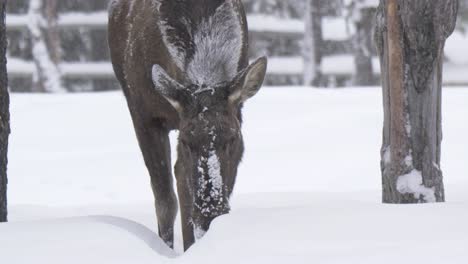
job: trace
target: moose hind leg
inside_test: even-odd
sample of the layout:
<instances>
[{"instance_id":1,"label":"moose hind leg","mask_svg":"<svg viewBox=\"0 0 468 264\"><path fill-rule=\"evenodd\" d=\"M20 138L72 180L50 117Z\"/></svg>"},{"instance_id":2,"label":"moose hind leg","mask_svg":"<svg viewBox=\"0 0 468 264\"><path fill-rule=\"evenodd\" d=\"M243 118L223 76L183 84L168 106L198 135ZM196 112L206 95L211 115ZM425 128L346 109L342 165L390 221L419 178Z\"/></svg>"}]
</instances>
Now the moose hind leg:
<instances>
[{"instance_id":1,"label":"moose hind leg","mask_svg":"<svg viewBox=\"0 0 468 264\"><path fill-rule=\"evenodd\" d=\"M171 164L170 146L169 135L169 130L165 128L162 122L156 121L149 123L143 124L134 118L134 122L138 139L143 156L151 178L151 184L155 200L156 213L158 222L158 227L159 235L167 245L173 248L174 236L174 225L177 212L177 199L174 191Z\"/></svg>"}]
</instances>

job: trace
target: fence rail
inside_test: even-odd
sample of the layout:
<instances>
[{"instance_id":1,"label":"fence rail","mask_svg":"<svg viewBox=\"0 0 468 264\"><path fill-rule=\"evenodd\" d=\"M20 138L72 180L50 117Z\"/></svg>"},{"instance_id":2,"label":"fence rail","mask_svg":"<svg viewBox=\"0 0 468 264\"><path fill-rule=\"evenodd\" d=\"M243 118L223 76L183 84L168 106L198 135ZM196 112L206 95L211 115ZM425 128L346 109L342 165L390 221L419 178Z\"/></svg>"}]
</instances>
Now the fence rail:
<instances>
[{"instance_id":1,"label":"fence rail","mask_svg":"<svg viewBox=\"0 0 468 264\"><path fill-rule=\"evenodd\" d=\"M304 23L298 19L283 19L268 15L249 15L248 17L250 34L257 36L269 36L273 35L276 37L280 36L286 38L301 39L304 33ZM80 62L64 62L59 65L63 78L113 79L114 76L110 62L108 61L90 62L92 61ZM88 30L106 30L108 15L106 11L87 13L80 12L60 13L58 19L58 26L62 29L79 29L84 28ZM30 78L36 71L34 63L17 57L10 57L8 60L8 72L12 78ZM7 16L6 22L8 32L23 32L28 29L29 16L25 15L15 15L11 14ZM297 70L293 73L289 73L289 69L281 70L281 66L286 62L291 61L291 58L272 58L270 62L270 68L275 70L269 70L268 75L294 75L298 77L301 75L298 65L288 64ZM276 84L272 80L269 84ZM294 62L297 62L297 58L294 58Z\"/></svg>"},{"instance_id":2,"label":"fence rail","mask_svg":"<svg viewBox=\"0 0 468 264\"><path fill-rule=\"evenodd\" d=\"M289 39L296 42L301 42L303 38L305 29L304 22L298 19L284 19L268 15L248 15L250 35L254 37L270 37L280 39ZM289 56L270 56L268 71L269 84L275 84L282 85L293 80L294 85L302 82L304 63L300 53L296 53ZM65 62L60 64L60 70L64 78L110 80L114 80L113 70L109 61L100 61L98 62ZM74 12L59 14L58 24L61 29L77 29L81 28L105 30L107 23L107 12L84 13ZM338 78L348 79L356 73L354 58L348 51L342 51L349 53L335 54L335 55L324 53L321 66L323 75ZM343 18L329 17L323 17L323 39L331 43L347 42L352 34ZM8 63L8 72L12 78L31 78L36 69L32 62L10 56ZM458 65L446 64L444 74L444 83L448 85L468 85L468 75L463 73L468 71L468 65ZM28 30L28 15L7 15L6 23L8 32ZM372 62L374 74L380 76L380 66L375 56ZM468 38L464 38L468 46Z\"/></svg>"},{"instance_id":3,"label":"fence rail","mask_svg":"<svg viewBox=\"0 0 468 264\"><path fill-rule=\"evenodd\" d=\"M280 18L269 15L248 15L249 29L252 32L273 33L277 33L297 35L302 35L304 32L304 22L298 19L288 19ZM74 12L60 14L58 20L58 25L62 28L78 28L82 27L95 28L106 28L108 23L108 12L92 12L90 13ZM25 29L28 25L28 15L22 15L8 14L6 18L6 23L9 30Z\"/></svg>"}]
</instances>

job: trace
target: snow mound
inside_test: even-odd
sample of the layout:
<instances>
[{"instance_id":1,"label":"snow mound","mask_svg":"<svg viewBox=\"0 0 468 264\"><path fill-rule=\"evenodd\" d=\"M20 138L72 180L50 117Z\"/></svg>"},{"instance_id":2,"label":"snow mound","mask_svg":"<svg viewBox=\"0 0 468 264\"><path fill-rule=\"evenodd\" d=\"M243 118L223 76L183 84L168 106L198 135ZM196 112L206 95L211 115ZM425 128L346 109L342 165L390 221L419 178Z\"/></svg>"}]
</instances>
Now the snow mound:
<instances>
[{"instance_id":1,"label":"snow mound","mask_svg":"<svg viewBox=\"0 0 468 264\"><path fill-rule=\"evenodd\" d=\"M464 193L464 202L402 206L394 205L383 205L376 202L379 192L328 193L317 192L313 193L272 193L239 195L235 200L233 212L214 221L209 232L186 253L178 256L166 247L153 231L138 223L120 217L97 216L0 224L0 252L5 263L46 263L50 264L69 263L140 263L185 263L189 264L208 263L258 263L326 263L373 264L414 263L437 264L441 263L468 264L468 253L465 248L468 243L468 202L468 196Z\"/></svg>"},{"instance_id":2,"label":"snow mound","mask_svg":"<svg viewBox=\"0 0 468 264\"><path fill-rule=\"evenodd\" d=\"M108 216L92 216L85 217L29 222L19 222L0 225L0 250L2 257L2 263L69 263L150 263L159 260L163 261L175 255L156 234L142 225L126 219Z\"/></svg>"}]
</instances>

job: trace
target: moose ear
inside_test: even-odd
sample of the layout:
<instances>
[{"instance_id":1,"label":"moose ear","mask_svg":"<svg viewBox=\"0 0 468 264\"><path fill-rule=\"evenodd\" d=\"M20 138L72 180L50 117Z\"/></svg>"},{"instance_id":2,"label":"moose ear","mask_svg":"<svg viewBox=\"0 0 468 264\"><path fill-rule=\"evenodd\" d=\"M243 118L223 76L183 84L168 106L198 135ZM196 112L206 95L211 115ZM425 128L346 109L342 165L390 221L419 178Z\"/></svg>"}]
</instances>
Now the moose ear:
<instances>
[{"instance_id":1,"label":"moose ear","mask_svg":"<svg viewBox=\"0 0 468 264\"><path fill-rule=\"evenodd\" d=\"M267 57L261 57L254 62L241 72L238 75L235 79L236 86L229 96L229 101L232 103L242 103L252 97L258 92L262 85L266 74L267 66Z\"/></svg>"},{"instance_id":2,"label":"moose ear","mask_svg":"<svg viewBox=\"0 0 468 264\"><path fill-rule=\"evenodd\" d=\"M175 80L170 77L167 73L161 66L156 64L152 69L152 79L156 90L178 111L181 111L182 109L181 103L184 89L183 85L182 85Z\"/></svg>"}]
</instances>

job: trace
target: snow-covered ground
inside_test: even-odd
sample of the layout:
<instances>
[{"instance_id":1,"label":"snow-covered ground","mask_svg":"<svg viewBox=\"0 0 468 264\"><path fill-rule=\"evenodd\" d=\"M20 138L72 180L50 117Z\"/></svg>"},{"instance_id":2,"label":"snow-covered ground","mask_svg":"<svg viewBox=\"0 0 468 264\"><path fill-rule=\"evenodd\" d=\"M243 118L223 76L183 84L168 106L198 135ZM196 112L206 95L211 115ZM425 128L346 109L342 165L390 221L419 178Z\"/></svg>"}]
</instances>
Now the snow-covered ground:
<instances>
[{"instance_id":1,"label":"snow-covered ground","mask_svg":"<svg viewBox=\"0 0 468 264\"><path fill-rule=\"evenodd\" d=\"M397 206L380 204L380 185L379 152L381 140L382 112L380 89L362 88L328 90L299 87L279 88L265 88L245 106L244 132L246 153L240 168L231 214L215 220L206 236L186 253L181 255L181 234L177 229L176 252L169 251L158 238L149 179L141 157L123 96L119 92L106 93L51 95L11 95L12 129L9 159L9 183L10 223L0 225L0 263L192 263L357 263L433 263L468 264L468 177L466 169L468 158L468 106L468 89L450 88L444 90L444 132L442 168L444 172L448 203L442 204Z\"/></svg>"}]
</instances>

